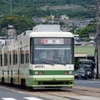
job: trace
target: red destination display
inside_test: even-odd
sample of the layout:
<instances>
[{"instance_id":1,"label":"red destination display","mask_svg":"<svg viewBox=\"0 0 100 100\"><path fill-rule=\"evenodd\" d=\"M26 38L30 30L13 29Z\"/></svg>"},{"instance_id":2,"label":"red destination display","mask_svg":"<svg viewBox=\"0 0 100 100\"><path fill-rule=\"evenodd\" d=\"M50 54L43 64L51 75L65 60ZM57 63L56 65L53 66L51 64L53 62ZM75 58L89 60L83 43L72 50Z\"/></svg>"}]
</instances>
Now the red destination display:
<instances>
[{"instance_id":1,"label":"red destination display","mask_svg":"<svg viewBox=\"0 0 100 100\"><path fill-rule=\"evenodd\" d=\"M41 44L64 44L64 39L62 38L42 38L40 41Z\"/></svg>"}]
</instances>

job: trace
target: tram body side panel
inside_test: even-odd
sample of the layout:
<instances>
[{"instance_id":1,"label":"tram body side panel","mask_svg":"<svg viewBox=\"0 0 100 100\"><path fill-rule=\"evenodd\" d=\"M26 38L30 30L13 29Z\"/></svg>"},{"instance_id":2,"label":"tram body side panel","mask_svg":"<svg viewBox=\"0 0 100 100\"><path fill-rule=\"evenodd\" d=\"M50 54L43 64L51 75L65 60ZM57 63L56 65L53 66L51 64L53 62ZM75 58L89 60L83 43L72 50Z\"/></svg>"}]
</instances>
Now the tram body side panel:
<instances>
[{"instance_id":1,"label":"tram body side panel","mask_svg":"<svg viewBox=\"0 0 100 100\"><path fill-rule=\"evenodd\" d=\"M7 83L8 81L8 47L6 46L5 45L3 49L2 47L3 52L2 53L3 59L2 57L3 61L3 71L2 69L3 73L2 82L3 82Z\"/></svg>"},{"instance_id":2,"label":"tram body side panel","mask_svg":"<svg viewBox=\"0 0 100 100\"><path fill-rule=\"evenodd\" d=\"M2 67L1 65L0 71L2 75L0 75L1 77L0 78L0 82L4 82L4 45L1 49L1 56L2 62L1 61L0 63L2 63Z\"/></svg>"},{"instance_id":3,"label":"tram body side panel","mask_svg":"<svg viewBox=\"0 0 100 100\"><path fill-rule=\"evenodd\" d=\"M18 59L17 70L14 69L13 72L13 77L15 80L14 84L22 85L21 84L23 79L24 80L26 81L26 78L29 74L29 38L28 37L24 39L20 41L19 40L18 53ZM17 72L14 72L15 71Z\"/></svg>"},{"instance_id":4,"label":"tram body side panel","mask_svg":"<svg viewBox=\"0 0 100 100\"><path fill-rule=\"evenodd\" d=\"M6 45L2 48L1 49L1 56L0 56L2 60L2 66L0 68L0 72L1 74L0 79L1 83L3 81L6 83L20 84L19 85L21 84L21 79L25 79L24 75L25 76L26 76L25 72L23 72L27 70L29 73L28 69L29 70L28 66L29 68L29 61L27 64L23 63L25 64L20 64L20 48L22 47L26 47L27 44L28 46L28 40L26 44L26 42L24 42L28 39L26 39L23 41L23 45L20 45L19 43L20 41L17 42L9 45L9 47L6 51L5 53L5 49ZM5 54L7 54L7 58L5 60ZM26 68L24 67L27 66ZM26 70L24 70L25 68ZM29 50L28 51L29 53Z\"/></svg>"}]
</instances>

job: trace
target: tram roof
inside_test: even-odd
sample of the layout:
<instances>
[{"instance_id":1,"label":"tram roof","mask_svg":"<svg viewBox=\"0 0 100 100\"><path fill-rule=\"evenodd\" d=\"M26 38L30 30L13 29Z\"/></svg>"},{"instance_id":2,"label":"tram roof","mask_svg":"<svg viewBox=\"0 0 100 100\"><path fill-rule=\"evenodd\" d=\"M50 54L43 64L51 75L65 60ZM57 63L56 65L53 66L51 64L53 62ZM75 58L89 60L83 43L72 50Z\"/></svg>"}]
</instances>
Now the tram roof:
<instances>
[{"instance_id":1,"label":"tram roof","mask_svg":"<svg viewBox=\"0 0 100 100\"><path fill-rule=\"evenodd\" d=\"M55 32L34 32L34 31L30 33L29 36L32 37L74 37L72 33L70 32L61 32L63 31Z\"/></svg>"}]
</instances>

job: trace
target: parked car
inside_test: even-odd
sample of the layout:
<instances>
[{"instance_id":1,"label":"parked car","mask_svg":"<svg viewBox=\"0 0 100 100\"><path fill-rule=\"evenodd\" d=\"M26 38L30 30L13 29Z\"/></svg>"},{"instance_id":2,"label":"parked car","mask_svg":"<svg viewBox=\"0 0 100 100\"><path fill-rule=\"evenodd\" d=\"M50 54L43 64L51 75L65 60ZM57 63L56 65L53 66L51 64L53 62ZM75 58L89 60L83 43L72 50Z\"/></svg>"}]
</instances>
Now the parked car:
<instances>
[{"instance_id":1,"label":"parked car","mask_svg":"<svg viewBox=\"0 0 100 100\"><path fill-rule=\"evenodd\" d=\"M75 79L80 79L78 78L87 79L88 78L88 74L86 70L82 69L83 70L79 69L75 71Z\"/></svg>"}]
</instances>

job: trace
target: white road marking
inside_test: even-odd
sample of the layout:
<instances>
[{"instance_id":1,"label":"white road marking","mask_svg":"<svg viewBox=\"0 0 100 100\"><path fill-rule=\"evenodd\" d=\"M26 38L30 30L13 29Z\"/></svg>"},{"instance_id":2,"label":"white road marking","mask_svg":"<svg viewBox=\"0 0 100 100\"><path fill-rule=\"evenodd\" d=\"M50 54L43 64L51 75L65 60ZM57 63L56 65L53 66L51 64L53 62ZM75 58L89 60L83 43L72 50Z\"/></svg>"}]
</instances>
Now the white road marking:
<instances>
[{"instance_id":1,"label":"white road marking","mask_svg":"<svg viewBox=\"0 0 100 100\"><path fill-rule=\"evenodd\" d=\"M25 99L32 100L44 100L42 99L41 99L33 97L24 97Z\"/></svg>"},{"instance_id":2,"label":"white road marking","mask_svg":"<svg viewBox=\"0 0 100 100\"><path fill-rule=\"evenodd\" d=\"M4 100L16 100L18 99L10 98L1 98Z\"/></svg>"},{"instance_id":3,"label":"white road marking","mask_svg":"<svg viewBox=\"0 0 100 100\"><path fill-rule=\"evenodd\" d=\"M42 99L41 99L33 97L24 97L24 99L31 100L44 100ZM10 98L1 98L4 100L16 100L18 99Z\"/></svg>"}]
</instances>

